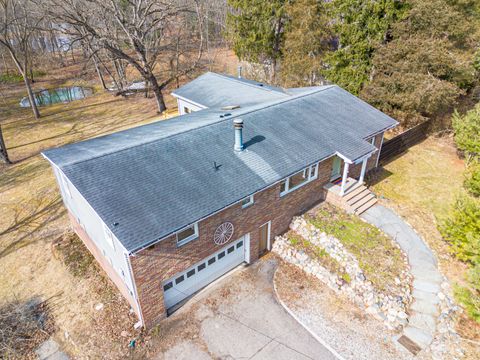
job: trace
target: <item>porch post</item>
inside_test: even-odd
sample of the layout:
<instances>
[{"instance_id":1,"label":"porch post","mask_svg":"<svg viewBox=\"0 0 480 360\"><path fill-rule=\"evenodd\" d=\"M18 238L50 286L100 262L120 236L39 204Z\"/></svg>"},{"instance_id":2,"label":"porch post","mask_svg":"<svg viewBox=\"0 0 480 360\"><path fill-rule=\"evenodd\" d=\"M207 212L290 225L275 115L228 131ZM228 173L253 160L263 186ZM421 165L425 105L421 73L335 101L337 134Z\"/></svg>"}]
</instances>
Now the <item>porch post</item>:
<instances>
[{"instance_id":1,"label":"porch post","mask_svg":"<svg viewBox=\"0 0 480 360\"><path fill-rule=\"evenodd\" d=\"M366 170L367 163L369 158L365 157L362 162L361 174L360 175L359 182L362 183L364 182L364 178Z\"/></svg>"},{"instance_id":2,"label":"porch post","mask_svg":"<svg viewBox=\"0 0 480 360\"><path fill-rule=\"evenodd\" d=\"M342 181L340 195L343 196L345 192L345 186L347 181L349 168L349 165L346 161L344 164L344 169L342 179Z\"/></svg>"}]
</instances>

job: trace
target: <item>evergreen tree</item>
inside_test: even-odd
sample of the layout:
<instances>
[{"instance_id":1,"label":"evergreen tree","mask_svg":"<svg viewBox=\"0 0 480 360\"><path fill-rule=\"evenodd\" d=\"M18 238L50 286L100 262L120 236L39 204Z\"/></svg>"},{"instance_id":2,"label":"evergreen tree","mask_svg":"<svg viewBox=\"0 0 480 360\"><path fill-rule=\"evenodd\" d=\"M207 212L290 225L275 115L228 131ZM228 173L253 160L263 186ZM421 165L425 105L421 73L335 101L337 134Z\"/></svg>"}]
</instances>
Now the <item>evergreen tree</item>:
<instances>
[{"instance_id":1,"label":"evergreen tree","mask_svg":"<svg viewBox=\"0 0 480 360\"><path fill-rule=\"evenodd\" d=\"M405 11L405 3L401 0L332 0L329 5L330 12L338 42L338 48L329 54L326 60L328 67L325 73L327 79L341 86L354 94L358 94L364 85L369 81L371 74L373 53L380 44L389 40L389 32L393 23L397 22L402 16Z\"/></svg>"},{"instance_id":2,"label":"evergreen tree","mask_svg":"<svg viewBox=\"0 0 480 360\"><path fill-rule=\"evenodd\" d=\"M472 63L474 50L473 32L475 20L465 0L411 0L411 6L406 17L400 22L394 25L392 33L393 39L376 51L373 59L374 69L373 79L363 91L362 96L373 105L394 116L406 126L411 126L428 118L440 116L452 109L461 95L473 84L474 74Z\"/></svg>"},{"instance_id":3,"label":"evergreen tree","mask_svg":"<svg viewBox=\"0 0 480 360\"><path fill-rule=\"evenodd\" d=\"M276 79L277 63L281 59L284 42L284 30L287 20L285 12L285 7L287 0L272 0L268 1L258 0L227 0L228 5L233 9L227 15L227 34L233 45L233 49L238 57L243 60L259 63L266 63L272 65L273 77L273 83Z\"/></svg>"},{"instance_id":4,"label":"evergreen tree","mask_svg":"<svg viewBox=\"0 0 480 360\"><path fill-rule=\"evenodd\" d=\"M287 5L286 10L287 15L290 20L285 33L285 46L282 64L282 75L287 86L299 86L312 85L316 84L321 77L321 74L324 67L323 58L327 50L331 49L331 31L328 18L326 12L326 4L324 0L296 0Z\"/></svg>"}]
</instances>

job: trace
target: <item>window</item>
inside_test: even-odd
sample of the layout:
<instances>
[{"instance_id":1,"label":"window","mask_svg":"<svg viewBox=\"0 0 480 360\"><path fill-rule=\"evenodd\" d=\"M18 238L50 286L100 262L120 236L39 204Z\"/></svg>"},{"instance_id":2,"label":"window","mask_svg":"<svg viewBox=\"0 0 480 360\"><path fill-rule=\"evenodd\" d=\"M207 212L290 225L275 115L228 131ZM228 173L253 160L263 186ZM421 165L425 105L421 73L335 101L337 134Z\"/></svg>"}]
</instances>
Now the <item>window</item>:
<instances>
[{"instance_id":1,"label":"window","mask_svg":"<svg viewBox=\"0 0 480 360\"><path fill-rule=\"evenodd\" d=\"M178 284L184 281L184 275L183 275L179 276L179 277L175 279L175 283Z\"/></svg>"},{"instance_id":2,"label":"window","mask_svg":"<svg viewBox=\"0 0 480 360\"><path fill-rule=\"evenodd\" d=\"M308 181L309 178L308 177L307 169L305 169L291 176L288 181L289 183L289 189L292 189L298 187Z\"/></svg>"},{"instance_id":3,"label":"window","mask_svg":"<svg viewBox=\"0 0 480 360\"><path fill-rule=\"evenodd\" d=\"M197 267L198 272L199 271L203 271L201 270L205 269L206 265L207 264L203 263L201 264Z\"/></svg>"},{"instance_id":4,"label":"window","mask_svg":"<svg viewBox=\"0 0 480 360\"><path fill-rule=\"evenodd\" d=\"M195 269L193 269L187 272L187 278L189 278L195 274Z\"/></svg>"},{"instance_id":5,"label":"window","mask_svg":"<svg viewBox=\"0 0 480 360\"><path fill-rule=\"evenodd\" d=\"M172 282L168 282L170 283L165 284L163 288L164 290L165 291L166 291L173 287L173 283Z\"/></svg>"},{"instance_id":6,"label":"window","mask_svg":"<svg viewBox=\"0 0 480 360\"><path fill-rule=\"evenodd\" d=\"M243 241L241 241L237 243L236 246L237 249L243 246Z\"/></svg>"},{"instance_id":7,"label":"window","mask_svg":"<svg viewBox=\"0 0 480 360\"><path fill-rule=\"evenodd\" d=\"M180 246L185 244L197 238L198 236L198 223L195 223L195 224L184 229L176 233L177 241L177 246Z\"/></svg>"},{"instance_id":8,"label":"window","mask_svg":"<svg viewBox=\"0 0 480 360\"><path fill-rule=\"evenodd\" d=\"M222 252L218 254L218 258L219 260L223 258L225 255L225 251L222 251Z\"/></svg>"},{"instance_id":9,"label":"window","mask_svg":"<svg viewBox=\"0 0 480 360\"><path fill-rule=\"evenodd\" d=\"M242 200L241 203L242 208L246 208L254 204L254 197L255 196L251 195Z\"/></svg>"},{"instance_id":10,"label":"window","mask_svg":"<svg viewBox=\"0 0 480 360\"><path fill-rule=\"evenodd\" d=\"M281 182L280 187L280 195L282 196L294 190L315 179L318 177L318 163L310 166L292 175L286 179Z\"/></svg>"},{"instance_id":11,"label":"window","mask_svg":"<svg viewBox=\"0 0 480 360\"><path fill-rule=\"evenodd\" d=\"M214 257L208 260L208 265L212 265L214 262L215 264L216 258Z\"/></svg>"},{"instance_id":12,"label":"window","mask_svg":"<svg viewBox=\"0 0 480 360\"><path fill-rule=\"evenodd\" d=\"M104 224L103 226L104 228L104 233L106 242L115 250L114 242L113 237L113 235L109 228Z\"/></svg>"},{"instance_id":13,"label":"window","mask_svg":"<svg viewBox=\"0 0 480 360\"><path fill-rule=\"evenodd\" d=\"M231 246L231 247L227 249L228 254L232 253L234 251L235 247L233 246Z\"/></svg>"}]
</instances>

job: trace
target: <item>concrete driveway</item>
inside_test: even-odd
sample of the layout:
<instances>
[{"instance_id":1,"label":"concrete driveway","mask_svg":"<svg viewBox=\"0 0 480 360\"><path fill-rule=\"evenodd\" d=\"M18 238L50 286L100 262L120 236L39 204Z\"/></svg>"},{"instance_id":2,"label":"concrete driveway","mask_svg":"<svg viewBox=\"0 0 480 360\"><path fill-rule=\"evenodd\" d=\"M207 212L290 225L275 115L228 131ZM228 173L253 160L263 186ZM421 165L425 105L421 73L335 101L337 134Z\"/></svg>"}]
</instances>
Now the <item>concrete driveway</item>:
<instances>
[{"instance_id":1,"label":"concrete driveway","mask_svg":"<svg viewBox=\"0 0 480 360\"><path fill-rule=\"evenodd\" d=\"M277 301L273 292L272 280L276 264L274 259L267 257L250 266L236 270L195 296L184 306L167 319L161 330L163 343L159 348L164 348L155 355L157 359L266 359L284 360L305 359L335 359L331 352L317 341L299 324L291 317Z\"/></svg>"}]
</instances>

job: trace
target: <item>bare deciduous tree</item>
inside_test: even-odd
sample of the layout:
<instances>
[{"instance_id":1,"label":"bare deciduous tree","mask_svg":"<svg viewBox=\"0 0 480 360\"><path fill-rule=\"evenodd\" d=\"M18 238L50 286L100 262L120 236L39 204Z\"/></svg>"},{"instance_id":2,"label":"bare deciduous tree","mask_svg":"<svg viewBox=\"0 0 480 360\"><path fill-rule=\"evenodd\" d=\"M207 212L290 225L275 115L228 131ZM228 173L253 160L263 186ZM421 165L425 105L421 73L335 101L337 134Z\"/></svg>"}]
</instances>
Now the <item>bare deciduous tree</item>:
<instances>
[{"instance_id":1,"label":"bare deciduous tree","mask_svg":"<svg viewBox=\"0 0 480 360\"><path fill-rule=\"evenodd\" d=\"M2 129L0 123L0 161L1 159L4 163L11 164L11 162L9 158L6 146L4 141Z\"/></svg>"},{"instance_id":2,"label":"bare deciduous tree","mask_svg":"<svg viewBox=\"0 0 480 360\"><path fill-rule=\"evenodd\" d=\"M30 58L32 49L32 37L42 19L38 11L34 11L29 0L0 0L0 45L6 48L19 72L23 78L27 91L30 104L35 117L37 119L41 116L36 104L33 91L31 85L29 74L33 74L32 67L32 59Z\"/></svg>"},{"instance_id":3,"label":"bare deciduous tree","mask_svg":"<svg viewBox=\"0 0 480 360\"><path fill-rule=\"evenodd\" d=\"M149 84L155 96L159 112L163 112L166 108L162 91L167 85L196 68L201 59L203 48L203 34L202 25L204 17L201 15L203 7L199 0L168 1L148 0L51 0L45 9L57 23L63 24L64 31L73 39L87 42L94 55L101 49L106 50L113 59L116 67L125 62L135 68L147 84ZM172 65L163 68L159 63Z\"/></svg>"}]
</instances>

